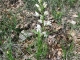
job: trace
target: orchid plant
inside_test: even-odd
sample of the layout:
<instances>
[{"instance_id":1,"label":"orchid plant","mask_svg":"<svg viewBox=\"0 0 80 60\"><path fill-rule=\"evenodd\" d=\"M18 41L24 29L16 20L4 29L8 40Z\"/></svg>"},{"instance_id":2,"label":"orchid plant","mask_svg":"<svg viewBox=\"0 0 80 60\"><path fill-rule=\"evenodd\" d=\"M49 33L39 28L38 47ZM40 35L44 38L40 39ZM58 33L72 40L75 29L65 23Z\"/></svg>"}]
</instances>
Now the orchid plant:
<instances>
[{"instance_id":1,"label":"orchid plant","mask_svg":"<svg viewBox=\"0 0 80 60\"><path fill-rule=\"evenodd\" d=\"M43 36L46 37L47 37L46 32L44 32L44 26L49 25L51 25L51 22L49 21L45 21L45 16L49 14L47 10L46 12L45 10L47 7L47 3L45 2L42 1L44 0L38 0L38 4L35 4L35 5L37 8L36 12L35 10L35 15L36 17L40 17L41 18L37 21L42 24L42 28L40 24L37 24L36 29L37 33L40 33L40 35L45 35ZM41 33L42 33L43 34L41 34Z\"/></svg>"},{"instance_id":2,"label":"orchid plant","mask_svg":"<svg viewBox=\"0 0 80 60\"><path fill-rule=\"evenodd\" d=\"M47 2L43 2L42 0L38 0L38 4L35 4L35 5L37 8L36 12L35 10L35 15L36 17L40 17L41 18L37 21L42 24L42 30L44 30L44 26L49 25L51 25L51 22L49 21L45 21L45 16L49 15L49 13L50 12L46 11L47 6Z\"/></svg>"},{"instance_id":3,"label":"orchid plant","mask_svg":"<svg viewBox=\"0 0 80 60\"><path fill-rule=\"evenodd\" d=\"M44 44L44 37L47 37L47 34L45 30L44 32L45 28L46 25L51 25L51 22L49 21L45 21L45 16L47 16L49 14L47 10L46 12L47 4L46 2L43 2L43 0L38 0L38 4L35 4L35 5L37 8L36 12L35 10L35 15L36 17L40 17L41 18L37 21L42 24L42 28L40 24L36 24L38 25L34 28L36 28L35 34L37 34L37 40L36 47L37 45L36 52L36 56L37 60L40 60L41 58L46 56L47 52L47 46L45 42Z\"/></svg>"}]
</instances>

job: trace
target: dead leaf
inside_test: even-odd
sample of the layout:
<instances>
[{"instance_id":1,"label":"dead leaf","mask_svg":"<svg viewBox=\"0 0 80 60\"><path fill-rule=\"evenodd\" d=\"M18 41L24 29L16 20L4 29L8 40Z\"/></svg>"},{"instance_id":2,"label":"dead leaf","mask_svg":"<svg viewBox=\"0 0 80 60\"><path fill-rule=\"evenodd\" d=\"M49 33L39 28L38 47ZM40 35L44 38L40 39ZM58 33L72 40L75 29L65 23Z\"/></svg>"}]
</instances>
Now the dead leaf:
<instances>
[{"instance_id":1,"label":"dead leaf","mask_svg":"<svg viewBox=\"0 0 80 60\"><path fill-rule=\"evenodd\" d=\"M73 14L75 15L72 15L72 17L76 17L75 18L79 16L77 14Z\"/></svg>"}]
</instances>

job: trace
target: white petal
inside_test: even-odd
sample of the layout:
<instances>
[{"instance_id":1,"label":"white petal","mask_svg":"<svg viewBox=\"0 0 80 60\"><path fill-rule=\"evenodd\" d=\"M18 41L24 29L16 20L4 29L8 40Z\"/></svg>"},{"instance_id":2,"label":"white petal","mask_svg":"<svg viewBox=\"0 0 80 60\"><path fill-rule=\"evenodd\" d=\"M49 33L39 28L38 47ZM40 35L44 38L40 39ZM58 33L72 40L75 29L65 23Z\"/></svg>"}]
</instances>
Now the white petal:
<instances>
[{"instance_id":1,"label":"white petal","mask_svg":"<svg viewBox=\"0 0 80 60\"><path fill-rule=\"evenodd\" d=\"M35 11L35 12L34 16L39 17L39 13Z\"/></svg>"},{"instance_id":2,"label":"white petal","mask_svg":"<svg viewBox=\"0 0 80 60\"><path fill-rule=\"evenodd\" d=\"M44 21L44 26L51 25L51 22L49 21Z\"/></svg>"},{"instance_id":3,"label":"white petal","mask_svg":"<svg viewBox=\"0 0 80 60\"><path fill-rule=\"evenodd\" d=\"M40 15L40 19L43 19L43 15Z\"/></svg>"},{"instance_id":4,"label":"white petal","mask_svg":"<svg viewBox=\"0 0 80 60\"><path fill-rule=\"evenodd\" d=\"M42 20L38 20L38 22L42 23Z\"/></svg>"},{"instance_id":5,"label":"white petal","mask_svg":"<svg viewBox=\"0 0 80 60\"><path fill-rule=\"evenodd\" d=\"M34 5L39 9L37 10L41 11L41 9L39 5L37 4Z\"/></svg>"},{"instance_id":6,"label":"white petal","mask_svg":"<svg viewBox=\"0 0 80 60\"><path fill-rule=\"evenodd\" d=\"M41 32L41 27L38 23L36 27L37 32Z\"/></svg>"},{"instance_id":7,"label":"white petal","mask_svg":"<svg viewBox=\"0 0 80 60\"><path fill-rule=\"evenodd\" d=\"M47 32L42 32L42 33L44 36L45 37L49 36L45 33Z\"/></svg>"},{"instance_id":8,"label":"white petal","mask_svg":"<svg viewBox=\"0 0 80 60\"><path fill-rule=\"evenodd\" d=\"M44 15L48 15L49 13L50 12L46 11L45 10Z\"/></svg>"},{"instance_id":9,"label":"white petal","mask_svg":"<svg viewBox=\"0 0 80 60\"><path fill-rule=\"evenodd\" d=\"M38 0L39 3L43 2L41 1L43 0Z\"/></svg>"},{"instance_id":10,"label":"white petal","mask_svg":"<svg viewBox=\"0 0 80 60\"><path fill-rule=\"evenodd\" d=\"M43 4L44 8L46 8L47 7L47 3L45 1Z\"/></svg>"},{"instance_id":11,"label":"white petal","mask_svg":"<svg viewBox=\"0 0 80 60\"><path fill-rule=\"evenodd\" d=\"M38 8L41 7L37 4L34 5Z\"/></svg>"}]
</instances>

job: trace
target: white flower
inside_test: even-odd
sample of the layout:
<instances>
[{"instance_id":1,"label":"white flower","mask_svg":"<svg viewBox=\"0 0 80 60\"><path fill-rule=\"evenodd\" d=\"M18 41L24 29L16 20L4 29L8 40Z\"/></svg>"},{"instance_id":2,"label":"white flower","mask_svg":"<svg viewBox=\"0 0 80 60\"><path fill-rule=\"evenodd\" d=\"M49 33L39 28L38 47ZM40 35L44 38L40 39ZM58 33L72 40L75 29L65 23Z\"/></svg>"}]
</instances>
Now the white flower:
<instances>
[{"instance_id":1,"label":"white flower","mask_svg":"<svg viewBox=\"0 0 80 60\"><path fill-rule=\"evenodd\" d=\"M71 20L73 21L69 22L74 25L76 24L76 21Z\"/></svg>"},{"instance_id":2,"label":"white flower","mask_svg":"<svg viewBox=\"0 0 80 60\"><path fill-rule=\"evenodd\" d=\"M39 3L43 2L41 1L43 0L38 0Z\"/></svg>"},{"instance_id":3,"label":"white flower","mask_svg":"<svg viewBox=\"0 0 80 60\"><path fill-rule=\"evenodd\" d=\"M43 19L43 15L40 15L40 19Z\"/></svg>"},{"instance_id":4,"label":"white flower","mask_svg":"<svg viewBox=\"0 0 80 60\"><path fill-rule=\"evenodd\" d=\"M47 37L48 36L45 31L41 33L45 36L43 37Z\"/></svg>"},{"instance_id":5,"label":"white flower","mask_svg":"<svg viewBox=\"0 0 80 60\"><path fill-rule=\"evenodd\" d=\"M44 21L44 26L51 25L51 22L49 21Z\"/></svg>"},{"instance_id":6,"label":"white flower","mask_svg":"<svg viewBox=\"0 0 80 60\"><path fill-rule=\"evenodd\" d=\"M45 10L44 15L48 15L49 13L50 12L46 11Z\"/></svg>"},{"instance_id":7,"label":"white flower","mask_svg":"<svg viewBox=\"0 0 80 60\"><path fill-rule=\"evenodd\" d=\"M41 27L38 23L36 27L37 32L41 32Z\"/></svg>"},{"instance_id":8,"label":"white flower","mask_svg":"<svg viewBox=\"0 0 80 60\"><path fill-rule=\"evenodd\" d=\"M45 1L43 4L44 8L46 8L47 7L47 3Z\"/></svg>"},{"instance_id":9,"label":"white flower","mask_svg":"<svg viewBox=\"0 0 80 60\"><path fill-rule=\"evenodd\" d=\"M40 16L38 12L35 11L35 12L34 16L39 17Z\"/></svg>"},{"instance_id":10,"label":"white flower","mask_svg":"<svg viewBox=\"0 0 80 60\"><path fill-rule=\"evenodd\" d=\"M38 8L41 7L37 4L34 5Z\"/></svg>"},{"instance_id":11,"label":"white flower","mask_svg":"<svg viewBox=\"0 0 80 60\"><path fill-rule=\"evenodd\" d=\"M42 23L42 20L38 20L38 22Z\"/></svg>"},{"instance_id":12,"label":"white flower","mask_svg":"<svg viewBox=\"0 0 80 60\"><path fill-rule=\"evenodd\" d=\"M7 54L9 54L9 51L7 51Z\"/></svg>"},{"instance_id":13,"label":"white flower","mask_svg":"<svg viewBox=\"0 0 80 60\"><path fill-rule=\"evenodd\" d=\"M41 9L39 5L37 4L34 5L39 9L37 10L41 11Z\"/></svg>"}]
</instances>

